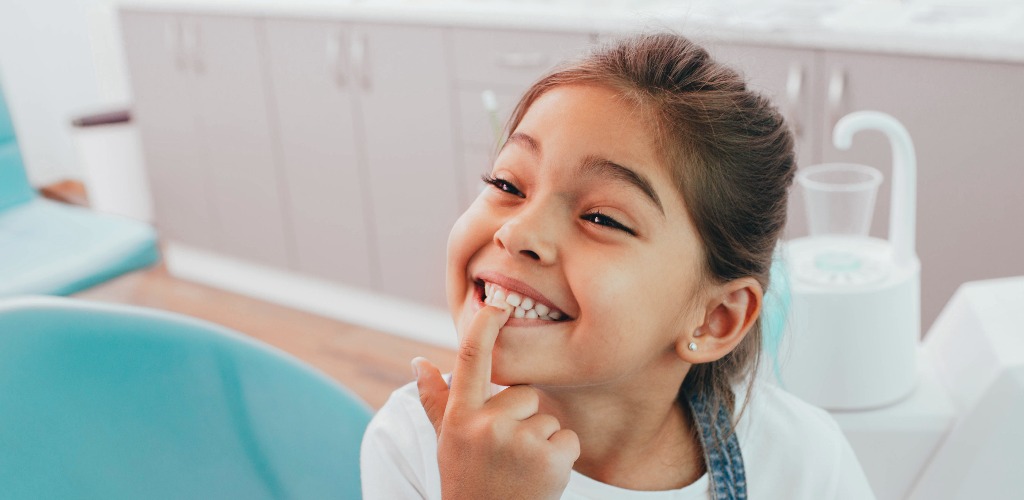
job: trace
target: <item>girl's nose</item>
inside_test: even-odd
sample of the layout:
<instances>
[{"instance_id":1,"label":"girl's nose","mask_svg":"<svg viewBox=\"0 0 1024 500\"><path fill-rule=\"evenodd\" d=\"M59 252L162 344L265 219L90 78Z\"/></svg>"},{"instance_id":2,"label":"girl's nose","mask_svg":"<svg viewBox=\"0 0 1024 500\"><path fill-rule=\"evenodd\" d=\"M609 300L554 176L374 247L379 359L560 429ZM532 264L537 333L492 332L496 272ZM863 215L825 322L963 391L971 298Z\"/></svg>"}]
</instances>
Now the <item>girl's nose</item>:
<instances>
[{"instance_id":1,"label":"girl's nose","mask_svg":"<svg viewBox=\"0 0 1024 500\"><path fill-rule=\"evenodd\" d=\"M536 209L521 212L511 217L495 232L494 241L498 246L513 256L523 256L543 265L554 263L557 257L557 251L556 238L558 230L555 226L553 217L544 215L541 211Z\"/></svg>"}]
</instances>

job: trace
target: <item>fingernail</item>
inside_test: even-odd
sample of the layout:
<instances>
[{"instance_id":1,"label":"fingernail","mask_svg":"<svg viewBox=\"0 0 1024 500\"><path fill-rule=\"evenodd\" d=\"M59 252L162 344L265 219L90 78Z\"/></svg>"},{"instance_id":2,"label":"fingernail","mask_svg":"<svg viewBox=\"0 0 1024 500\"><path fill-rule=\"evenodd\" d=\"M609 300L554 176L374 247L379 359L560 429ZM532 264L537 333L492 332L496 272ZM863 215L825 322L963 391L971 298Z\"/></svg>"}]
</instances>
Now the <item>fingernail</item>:
<instances>
[{"instance_id":1,"label":"fingernail","mask_svg":"<svg viewBox=\"0 0 1024 500\"><path fill-rule=\"evenodd\" d=\"M419 368L417 363L418 357L417 358L413 358L413 360L411 360L411 365L413 373L415 378L419 379Z\"/></svg>"}]
</instances>

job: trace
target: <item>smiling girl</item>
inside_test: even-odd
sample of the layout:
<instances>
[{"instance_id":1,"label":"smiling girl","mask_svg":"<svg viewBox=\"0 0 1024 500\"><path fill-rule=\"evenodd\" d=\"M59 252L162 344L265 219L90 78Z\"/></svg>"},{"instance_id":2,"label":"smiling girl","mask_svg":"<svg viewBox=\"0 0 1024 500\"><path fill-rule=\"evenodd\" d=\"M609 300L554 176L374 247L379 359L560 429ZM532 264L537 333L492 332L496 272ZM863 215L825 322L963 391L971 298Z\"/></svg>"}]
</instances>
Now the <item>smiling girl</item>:
<instances>
[{"instance_id":1,"label":"smiling girl","mask_svg":"<svg viewBox=\"0 0 1024 500\"><path fill-rule=\"evenodd\" d=\"M760 314L774 247L785 223L787 193L794 174L793 141L781 116L766 99L748 90L742 79L685 38L663 33L624 40L544 77L526 92L509 122L509 135L484 181L489 185L455 224L448 243L447 296L461 344L450 383L425 358L412 361L418 382L397 390L372 421L362 444L362 480L366 499L634 498L639 499L867 499L874 498L850 446L829 414L755 378L762 345Z\"/></svg>"}]
</instances>

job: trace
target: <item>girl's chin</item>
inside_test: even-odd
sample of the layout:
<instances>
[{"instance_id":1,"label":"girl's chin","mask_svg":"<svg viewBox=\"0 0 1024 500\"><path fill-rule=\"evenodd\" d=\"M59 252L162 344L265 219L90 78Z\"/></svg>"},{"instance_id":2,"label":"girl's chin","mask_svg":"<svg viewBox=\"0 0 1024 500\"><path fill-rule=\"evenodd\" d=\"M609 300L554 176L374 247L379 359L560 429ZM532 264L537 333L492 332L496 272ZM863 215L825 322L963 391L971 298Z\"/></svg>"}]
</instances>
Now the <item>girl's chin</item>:
<instances>
[{"instance_id":1,"label":"girl's chin","mask_svg":"<svg viewBox=\"0 0 1024 500\"><path fill-rule=\"evenodd\" d=\"M491 383L503 386L523 385L527 385L532 382L529 377L524 374L519 373L515 370L502 370L495 366L492 369Z\"/></svg>"}]
</instances>

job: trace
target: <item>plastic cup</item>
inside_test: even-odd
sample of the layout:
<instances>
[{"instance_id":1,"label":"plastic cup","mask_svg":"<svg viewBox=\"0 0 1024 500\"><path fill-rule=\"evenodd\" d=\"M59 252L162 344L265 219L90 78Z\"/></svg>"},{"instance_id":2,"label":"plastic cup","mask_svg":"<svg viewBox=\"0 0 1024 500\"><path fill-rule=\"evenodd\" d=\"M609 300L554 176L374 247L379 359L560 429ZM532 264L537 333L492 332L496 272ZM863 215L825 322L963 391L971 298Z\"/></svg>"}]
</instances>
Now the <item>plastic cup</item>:
<instances>
[{"instance_id":1,"label":"plastic cup","mask_svg":"<svg viewBox=\"0 0 1024 500\"><path fill-rule=\"evenodd\" d=\"M884 176L876 169L865 165L840 163L832 163L812 166L800 169L796 175L797 182L803 188L810 236L855 236L866 237L869 233L877 191Z\"/></svg>"}]
</instances>

